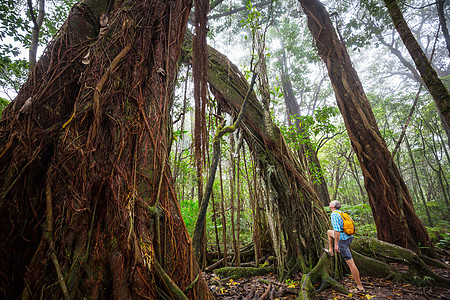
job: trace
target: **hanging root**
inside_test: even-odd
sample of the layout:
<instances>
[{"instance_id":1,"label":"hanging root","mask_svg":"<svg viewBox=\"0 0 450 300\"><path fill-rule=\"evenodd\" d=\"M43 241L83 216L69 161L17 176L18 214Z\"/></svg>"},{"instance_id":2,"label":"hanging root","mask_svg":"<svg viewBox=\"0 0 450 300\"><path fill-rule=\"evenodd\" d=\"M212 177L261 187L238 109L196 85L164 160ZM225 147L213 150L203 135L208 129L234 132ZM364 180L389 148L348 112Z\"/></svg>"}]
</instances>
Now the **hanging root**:
<instances>
[{"instance_id":1,"label":"hanging root","mask_svg":"<svg viewBox=\"0 0 450 300\"><path fill-rule=\"evenodd\" d=\"M199 277L200 274L198 274L192 283L187 286L185 290L186 291L190 290L198 281Z\"/></svg>"},{"instance_id":2,"label":"hanging root","mask_svg":"<svg viewBox=\"0 0 450 300\"><path fill-rule=\"evenodd\" d=\"M171 278L164 270L156 259L154 261L155 268L159 277L163 281L165 285L170 291L171 295L174 298L172 299L188 300L188 299L181 289L175 284Z\"/></svg>"},{"instance_id":3,"label":"hanging root","mask_svg":"<svg viewBox=\"0 0 450 300\"><path fill-rule=\"evenodd\" d=\"M66 300L70 300L70 296L63 276L61 270L55 251L54 243L53 238L53 219L52 198L52 194L50 184L50 178L52 167L50 167L48 171L48 179L46 185L46 219L47 225L46 232L46 236L49 242L51 254L51 259L53 263L57 273L58 279L59 284Z\"/></svg>"}]
</instances>

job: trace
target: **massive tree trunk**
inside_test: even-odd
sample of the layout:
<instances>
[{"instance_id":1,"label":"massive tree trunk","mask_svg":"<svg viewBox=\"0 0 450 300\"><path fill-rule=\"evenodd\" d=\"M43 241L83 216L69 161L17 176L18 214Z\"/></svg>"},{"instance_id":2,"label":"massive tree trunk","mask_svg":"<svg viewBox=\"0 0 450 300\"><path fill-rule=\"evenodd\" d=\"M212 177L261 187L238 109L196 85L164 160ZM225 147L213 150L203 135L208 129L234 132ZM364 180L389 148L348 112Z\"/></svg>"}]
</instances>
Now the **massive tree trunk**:
<instances>
[{"instance_id":1,"label":"massive tree trunk","mask_svg":"<svg viewBox=\"0 0 450 300\"><path fill-rule=\"evenodd\" d=\"M409 52L423 80L434 100L438 109L442 113L445 123L442 127L450 126L450 93L444 85L431 65L416 39L414 37L404 18L400 9L395 0L384 0L395 27Z\"/></svg>"},{"instance_id":2,"label":"massive tree trunk","mask_svg":"<svg viewBox=\"0 0 450 300\"><path fill-rule=\"evenodd\" d=\"M57 39L49 46L16 98L5 110L0 123L0 224L0 292L6 299L43 297L50 299L112 298L116 299L172 297L183 298L211 298L208 289L199 272L176 198L168 161L171 137L169 114L180 48L192 1L119 1L107 24L99 22L101 14L107 11L108 0L87 0L73 7L68 20ZM193 288L185 290L194 281Z\"/></svg>"},{"instance_id":3,"label":"massive tree trunk","mask_svg":"<svg viewBox=\"0 0 450 300\"><path fill-rule=\"evenodd\" d=\"M276 224L282 228L282 232L275 232L287 248L287 253L279 253L281 261L285 262L284 267L280 266L281 275L314 266L319 259L323 246L323 237L329 225L329 220L316 194L306 178L305 173L295 155L287 146L278 127L271 123L267 123L262 105L256 97L255 92L250 92L248 100L248 104L244 111L243 125L241 129L244 137L249 146L251 152L257 159L260 172L269 188L270 200L269 204L275 215L274 220L282 219L283 223ZM223 111L227 112L233 116L237 116L240 111L246 94L249 89L249 85L236 66L223 55L208 46L209 61L208 80L211 89ZM279 213L279 219L275 214Z\"/></svg>"},{"instance_id":4,"label":"massive tree trunk","mask_svg":"<svg viewBox=\"0 0 450 300\"><path fill-rule=\"evenodd\" d=\"M377 229L378 238L419 252L418 245L432 249L432 244L423 222L416 215L410 195L404 182L379 131L375 118L358 76L352 65L344 44L339 40L325 7L318 0L299 0L308 19L308 26L315 40L319 55L326 64L329 76L336 95L337 103L342 115L354 150L357 155L365 180L365 184Z\"/></svg>"}]
</instances>

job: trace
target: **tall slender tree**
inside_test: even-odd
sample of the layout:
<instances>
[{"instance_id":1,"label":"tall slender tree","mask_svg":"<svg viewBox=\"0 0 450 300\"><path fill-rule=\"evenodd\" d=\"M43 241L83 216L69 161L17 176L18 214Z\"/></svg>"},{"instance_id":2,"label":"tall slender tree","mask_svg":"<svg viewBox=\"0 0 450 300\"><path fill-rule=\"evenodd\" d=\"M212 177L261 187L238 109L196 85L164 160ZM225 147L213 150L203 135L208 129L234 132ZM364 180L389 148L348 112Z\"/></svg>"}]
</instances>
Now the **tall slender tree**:
<instances>
[{"instance_id":1,"label":"tall slender tree","mask_svg":"<svg viewBox=\"0 0 450 300\"><path fill-rule=\"evenodd\" d=\"M29 14L31 17L33 25L31 37L31 43L29 53L29 67L31 71L35 67L37 58L37 52L39 41L39 36L42 25L44 20L45 14L45 0L39 0L38 5L37 16L32 4L32 0L28 0L28 6Z\"/></svg>"},{"instance_id":2,"label":"tall slender tree","mask_svg":"<svg viewBox=\"0 0 450 300\"><path fill-rule=\"evenodd\" d=\"M205 165L206 145L206 113L207 91L207 83L206 79L207 63L206 37L207 33L207 15L209 8L209 0L195 0L195 34L193 40L193 49L192 58L194 62L192 65L194 81L195 115L194 140L195 150L195 162L197 173L197 195L199 207L203 201L203 166ZM206 232L204 229L200 241L200 245L194 245L197 253L198 259L202 267L206 267Z\"/></svg>"},{"instance_id":3,"label":"tall slender tree","mask_svg":"<svg viewBox=\"0 0 450 300\"><path fill-rule=\"evenodd\" d=\"M322 3L316 0L298 0L307 16L308 26L315 41L319 55L327 66L328 72L343 119L354 150L358 158L365 180L365 184L377 229L378 238L419 252L419 244L428 248L431 252L432 244L427 231L422 221L417 216L408 190L396 166L391 159L391 155L380 133L370 105L356 71L353 67L345 46L336 33L328 13Z\"/></svg>"}]
</instances>

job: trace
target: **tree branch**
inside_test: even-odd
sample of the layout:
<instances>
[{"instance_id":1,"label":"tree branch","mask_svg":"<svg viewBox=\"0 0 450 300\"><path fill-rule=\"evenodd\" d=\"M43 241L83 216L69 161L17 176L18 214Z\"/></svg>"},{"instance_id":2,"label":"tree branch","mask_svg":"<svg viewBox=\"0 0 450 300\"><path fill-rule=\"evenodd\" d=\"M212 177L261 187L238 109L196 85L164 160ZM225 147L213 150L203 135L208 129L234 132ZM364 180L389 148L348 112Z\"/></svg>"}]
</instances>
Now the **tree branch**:
<instances>
[{"instance_id":1,"label":"tree branch","mask_svg":"<svg viewBox=\"0 0 450 300\"><path fill-rule=\"evenodd\" d=\"M214 15L209 17L209 20L216 19L218 19L222 17L232 15L238 12L243 11L248 9L247 6L243 6L245 7L242 7L230 10L226 12ZM272 3L272 0L268 0L270 1L265 1L251 6L253 7L263 7L267 5Z\"/></svg>"}]
</instances>

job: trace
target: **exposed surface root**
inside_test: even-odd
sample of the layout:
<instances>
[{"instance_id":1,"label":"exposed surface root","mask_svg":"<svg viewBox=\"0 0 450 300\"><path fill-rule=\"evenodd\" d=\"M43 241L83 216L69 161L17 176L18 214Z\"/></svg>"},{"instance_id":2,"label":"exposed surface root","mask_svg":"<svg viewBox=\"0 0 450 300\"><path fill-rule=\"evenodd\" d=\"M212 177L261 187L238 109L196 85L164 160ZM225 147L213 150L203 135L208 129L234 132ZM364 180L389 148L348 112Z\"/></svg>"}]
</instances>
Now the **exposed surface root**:
<instances>
[{"instance_id":1,"label":"exposed surface root","mask_svg":"<svg viewBox=\"0 0 450 300\"><path fill-rule=\"evenodd\" d=\"M358 267L363 274L370 275L377 274L383 277L391 277L397 280L401 280L406 282L418 284L428 281L431 285L446 287L450 287L450 280L433 272L417 254L412 251L396 245L370 238L358 238L352 244L352 249L356 251L355 256L355 260ZM394 269L391 263L395 263L407 266L407 269L400 272Z\"/></svg>"}]
</instances>

